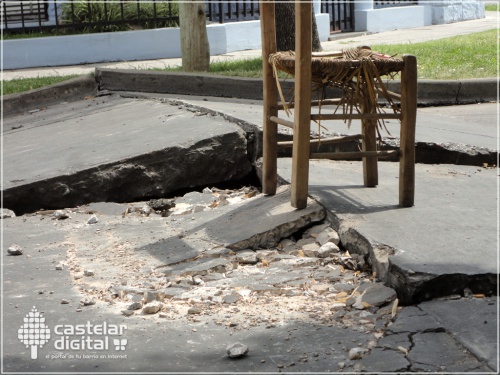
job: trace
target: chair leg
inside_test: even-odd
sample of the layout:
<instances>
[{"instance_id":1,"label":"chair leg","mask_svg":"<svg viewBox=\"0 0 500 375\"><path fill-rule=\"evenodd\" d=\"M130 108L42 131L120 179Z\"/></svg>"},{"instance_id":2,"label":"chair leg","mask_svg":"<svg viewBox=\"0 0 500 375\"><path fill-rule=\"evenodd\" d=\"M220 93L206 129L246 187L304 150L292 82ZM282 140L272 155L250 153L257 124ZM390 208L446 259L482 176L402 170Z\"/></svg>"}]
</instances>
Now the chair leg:
<instances>
[{"instance_id":1,"label":"chair leg","mask_svg":"<svg viewBox=\"0 0 500 375\"><path fill-rule=\"evenodd\" d=\"M377 141L376 137L377 135L376 128L377 124L376 120L362 120L362 151L377 151ZM363 175L364 185L367 187L374 187L378 185L378 160L377 155L373 157L363 157ZM370 113L372 108L369 103L363 103L362 110L365 113Z\"/></svg>"},{"instance_id":2,"label":"chair leg","mask_svg":"<svg viewBox=\"0 0 500 375\"><path fill-rule=\"evenodd\" d=\"M301 2L297 1L295 4L296 22L296 55L295 78L295 108L294 117L292 169L291 203L293 207L300 209L307 207L309 171L310 138L311 94L311 81L312 25L312 7L311 3Z\"/></svg>"},{"instance_id":3,"label":"chair leg","mask_svg":"<svg viewBox=\"0 0 500 375\"><path fill-rule=\"evenodd\" d=\"M262 178L262 188L264 194L273 195L276 193L277 185L277 135L278 129L276 123L270 121L270 116L278 116L277 104L278 90L273 74L272 68L268 61L268 56L276 51L275 24L275 7L273 2L261 1L260 5L261 13L261 29L263 64L263 105L264 109L263 124L263 155Z\"/></svg>"},{"instance_id":4,"label":"chair leg","mask_svg":"<svg viewBox=\"0 0 500 375\"><path fill-rule=\"evenodd\" d=\"M399 185L399 205L403 207L410 207L414 205L415 182L415 136L416 122L417 100L417 60L415 56L407 55L403 55L404 67L401 73L401 104L402 116L400 140L400 149L401 153L400 160Z\"/></svg>"}]
</instances>

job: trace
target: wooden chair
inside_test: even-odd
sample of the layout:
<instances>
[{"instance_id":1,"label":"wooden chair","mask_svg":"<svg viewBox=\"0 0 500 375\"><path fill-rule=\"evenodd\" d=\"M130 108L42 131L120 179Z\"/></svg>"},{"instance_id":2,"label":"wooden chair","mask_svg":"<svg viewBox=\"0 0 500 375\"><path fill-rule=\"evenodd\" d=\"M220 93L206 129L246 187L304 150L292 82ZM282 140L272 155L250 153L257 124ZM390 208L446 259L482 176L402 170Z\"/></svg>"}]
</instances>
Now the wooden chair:
<instances>
[{"instance_id":1,"label":"wooden chair","mask_svg":"<svg viewBox=\"0 0 500 375\"><path fill-rule=\"evenodd\" d=\"M264 126L263 133L263 193L271 195L276 194L277 182L277 152L280 145L277 141L278 124L293 128L293 143L291 189L291 205L299 209L307 206L309 163L310 158L325 158L336 159L348 156L341 154L310 154L310 120L361 120L362 128L362 151L352 152L349 156L362 157L364 181L365 186L372 187L378 185L378 174L377 165L378 157L397 154L400 163L399 176L399 205L405 207L414 206L415 166L415 131L417 100L417 62L414 56L404 55L396 69L401 72L401 95L376 87L363 87L366 91L374 89L388 98L400 102L400 113L382 113L375 111L371 104L365 100L359 103L360 113L348 113L324 115L311 115L311 103L312 63L317 63L312 56L312 3L296 1L295 6L296 12L296 49L293 57L295 82L294 99L294 122L278 117L278 110L286 104L278 102L278 86L269 57L276 53L276 37L274 1L260 0L260 8L263 66ZM377 122L386 119L397 119L401 121L400 148L394 151L377 151ZM321 140L321 142L340 142L339 137L331 140ZM346 140L357 136L348 136Z\"/></svg>"}]
</instances>

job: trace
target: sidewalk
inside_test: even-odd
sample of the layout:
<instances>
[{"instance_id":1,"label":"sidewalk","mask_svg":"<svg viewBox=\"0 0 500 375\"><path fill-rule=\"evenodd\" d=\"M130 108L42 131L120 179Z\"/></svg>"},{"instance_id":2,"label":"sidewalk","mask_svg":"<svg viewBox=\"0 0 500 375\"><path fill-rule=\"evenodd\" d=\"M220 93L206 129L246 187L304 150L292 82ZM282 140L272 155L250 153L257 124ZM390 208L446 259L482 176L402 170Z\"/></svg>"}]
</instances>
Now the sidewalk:
<instances>
[{"instance_id":1,"label":"sidewalk","mask_svg":"<svg viewBox=\"0 0 500 375\"><path fill-rule=\"evenodd\" d=\"M456 23L390 31L373 34L357 35L360 33L355 33L353 38L349 33L334 35L335 40L321 43L325 52L354 47L360 45L393 44L406 43L410 44L484 31L500 27L500 12L486 12L485 19L466 21ZM69 75L83 75L93 73L96 67L105 68L128 69L160 69L170 66L182 66L181 58L170 59L116 62L60 67L45 67L37 69L25 69L9 71L3 71L3 80L10 80L20 78L27 78ZM225 61L261 57L261 50L247 50L216 56L211 56L211 61Z\"/></svg>"}]
</instances>

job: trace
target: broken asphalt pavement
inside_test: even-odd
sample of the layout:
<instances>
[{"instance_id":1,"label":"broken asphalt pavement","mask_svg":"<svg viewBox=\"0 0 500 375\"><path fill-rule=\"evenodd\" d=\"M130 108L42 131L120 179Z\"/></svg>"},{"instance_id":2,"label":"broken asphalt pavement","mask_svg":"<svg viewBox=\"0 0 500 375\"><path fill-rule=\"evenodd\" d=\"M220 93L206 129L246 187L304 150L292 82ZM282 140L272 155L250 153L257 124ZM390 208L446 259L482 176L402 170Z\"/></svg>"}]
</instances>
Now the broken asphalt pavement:
<instances>
[{"instance_id":1,"label":"broken asphalt pavement","mask_svg":"<svg viewBox=\"0 0 500 375\"><path fill-rule=\"evenodd\" d=\"M225 205L221 203L238 197L211 190L218 200L198 201L184 213L183 204L191 205L189 196L176 202L176 215L165 216L129 209L131 202L169 196L177 191L248 177L260 151L261 104L257 101L220 99L123 93L127 98L111 95L36 109L23 115L4 118L4 206L20 213L46 210L3 220L3 285L4 325L3 371L21 372L62 371L175 372L226 371L353 371L398 372L407 371L490 372L497 369L497 323L493 316L497 309L497 232L495 216L497 170L490 167L492 154L496 156L492 121L494 104L480 104L451 110L425 108L419 110L426 122L417 124L417 140L424 144L435 142L448 153L453 148L460 155L479 149L470 165L417 164L416 207L404 209L397 208L397 163L380 162L380 185L373 190L361 186L360 162L311 161L310 184L311 201L306 212L290 208L286 188L273 198L245 193L243 201ZM128 325L126 356L120 360L110 355L103 359L68 357L76 352L94 356L95 351L56 350L52 343L39 349L39 359L28 361L29 351L17 337L17 330L34 304L53 325L103 321ZM341 256L322 258L317 249L321 244L300 232L325 219L339 235ZM376 306L366 300L372 287L379 299L385 292L362 265L366 262L383 282L397 291L400 303L414 305L400 308L393 297ZM229 360L225 347L240 340L251 348L243 360ZM289 178L290 160L282 157L278 164L283 181ZM6 255L7 248L16 242L25 250L21 256ZM157 313L136 312L126 303L158 308ZM70 208L67 219L59 220L50 208ZM285 252L289 236L299 236ZM471 110L477 112L473 121L466 119ZM162 290L161 298L147 292ZM98 201L130 202L93 204ZM478 319L467 319L473 310ZM95 213L98 222L88 221ZM285 129L279 136L290 137Z\"/></svg>"}]
</instances>

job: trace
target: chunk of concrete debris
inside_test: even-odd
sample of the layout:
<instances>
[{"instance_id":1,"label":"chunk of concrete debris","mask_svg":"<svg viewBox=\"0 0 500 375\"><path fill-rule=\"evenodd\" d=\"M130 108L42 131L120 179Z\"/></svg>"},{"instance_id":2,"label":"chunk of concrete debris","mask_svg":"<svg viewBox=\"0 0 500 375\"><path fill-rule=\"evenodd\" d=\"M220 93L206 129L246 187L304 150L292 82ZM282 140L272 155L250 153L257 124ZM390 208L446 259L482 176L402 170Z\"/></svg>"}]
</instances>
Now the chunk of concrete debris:
<instances>
[{"instance_id":1,"label":"chunk of concrete debris","mask_svg":"<svg viewBox=\"0 0 500 375\"><path fill-rule=\"evenodd\" d=\"M193 207L191 204L185 203L177 203L175 207L175 208L171 214L171 216L180 216L190 214L193 212Z\"/></svg>"},{"instance_id":2,"label":"chunk of concrete debris","mask_svg":"<svg viewBox=\"0 0 500 375\"><path fill-rule=\"evenodd\" d=\"M223 302L227 304L231 304L235 303L239 300L241 299L241 295L240 295L237 293L231 293L233 294L229 294L222 297Z\"/></svg>"},{"instance_id":3,"label":"chunk of concrete debris","mask_svg":"<svg viewBox=\"0 0 500 375\"><path fill-rule=\"evenodd\" d=\"M243 251L238 251L236 254L236 260L241 264L254 264L258 262L257 253L251 250L245 250Z\"/></svg>"},{"instance_id":4,"label":"chunk of concrete debris","mask_svg":"<svg viewBox=\"0 0 500 375\"><path fill-rule=\"evenodd\" d=\"M314 243L309 243L302 246L302 250L305 256L308 257L316 257L318 256L318 252L320 248L320 247L317 243L313 242Z\"/></svg>"},{"instance_id":5,"label":"chunk of concrete debris","mask_svg":"<svg viewBox=\"0 0 500 375\"><path fill-rule=\"evenodd\" d=\"M0 219L4 219L16 217L16 214L12 210L4 208L0 208Z\"/></svg>"},{"instance_id":6,"label":"chunk of concrete debris","mask_svg":"<svg viewBox=\"0 0 500 375\"><path fill-rule=\"evenodd\" d=\"M96 215L92 215L87 221L87 224L95 224L99 222L99 220L97 216Z\"/></svg>"},{"instance_id":7,"label":"chunk of concrete debris","mask_svg":"<svg viewBox=\"0 0 500 375\"><path fill-rule=\"evenodd\" d=\"M145 304L158 300L159 295L158 292L150 291L145 291L143 295L143 300Z\"/></svg>"},{"instance_id":8,"label":"chunk of concrete debris","mask_svg":"<svg viewBox=\"0 0 500 375\"><path fill-rule=\"evenodd\" d=\"M321 246L318 250L317 252L317 256L321 258L326 258L331 256L340 252L339 248L335 243L331 242L327 242Z\"/></svg>"},{"instance_id":9,"label":"chunk of concrete debris","mask_svg":"<svg viewBox=\"0 0 500 375\"><path fill-rule=\"evenodd\" d=\"M336 231L329 227L326 227L321 233L320 232L316 238L316 241L322 245L323 245L328 242L331 242L337 245L340 243L340 239L339 235Z\"/></svg>"},{"instance_id":10,"label":"chunk of concrete debris","mask_svg":"<svg viewBox=\"0 0 500 375\"><path fill-rule=\"evenodd\" d=\"M86 298L82 300L81 299L80 304L84 306L88 306L95 305L96 303L96 299L92 298Z\"/></svg>"},{"instance_id":11,"label":"chunk of concrete debris","mask_svg":"<svg viewBox=\"0 0 500 375\"><path fill-rule=\"evenodd\" d=\"M163 306L163 304L159 301L153 301L143 306L142 311L145 314L154 314L161 310L161 309Z\"/></svg>"},{"instance_id":12,"label":"chunk of concrete debris","mask_svg":"<svg viewBox=\"0 0 500 375\"><path fill-rule=\"evenodd\" d=\"M231 344L227 346L226 351L228 356L233 359L242 357L248 354L250 348L246 345L238 342L237 343Z\"/></svg>"},{"instance_id":13,"label":"chunk of concrete debris","mask_svg":"<svg viewBox=\"0 0 500 375\"><path fill-rule=\"evenodd\" d=\"M61 210L56 210L52 215L55 219L59 220L63 220L69 218L69 215L65 212Z\"/></svg>"},{"instance_id":14,"label":"chunk of concrete debris","mask_svg":"<svg viewBox=\"0 0 500 375\"><path fill-rule=\"evenodd\" d=\"M141 207L140 212L141 214L149 216L153 211L153 209L148 205L143 205L145 206Z\"/></svg>"},{"instance_id":15,"label":"chunk of concrete debris","mask_svg":"<svg viewBox=\"0 0 500 375\"><path fill-rule=\"evenodd\" d=\"M362 348L358 347L356 347L349 350L349 359L352 360L357 360L362 358L368 351L367 349Z\"/></svg>"},{"instance_id":16,"label":"chunk of concrete debris","mask_svg":"<svg viewBox=\"0 0 500 375\"><path fill-rule=\"evenodd\" d=\"M147 203L153 210L158 211L163 211L168 210L174 207L175 207L175 203L173 199L167 199L163 198L161 199L153 199L151 200Z\"/></svg>"},{"instance_id":17,"label":"chunk of concrete debris","mask_svg":"<svg viewBox=\"0 0 500 375\"><path fill-rule=\"evenodd\" d=\"M305 232L303 236L304 238L311 237L315 238L325 229L329 227L329 224L326 223L322 224L314 225Z\"/></svg>"},{"instance_id":18,"label":"chunk of concrete debris","mask_svg":"<svg viewBox=\"0 0 500 375\"><path fill-rule=\"evenodd\" d=\"M197 307L192 307L187 311L188 315L198 315L202 313L202 312L201 308Z\"/></svg>"},{"instance_id":19,"label":"chunk of concrete debris","mask_svg":"<svg viewBox=\"0 0 500 375\"><path fill-rule=\"evenodd\" d=\"M133 302L127 305L127 310L137 310L141 309L142 305L140 302Z\"/></svg>"},{"instance_id":20,"label":"chunk of concrete debris","mask_svg":"<svg viewBox=\"0 0 500 375\"><path fill-rule=\"evenodd\" d=\"M395 290L386 286L382 284L373 284L366 289L361 295L357 297L353 307L357 309L365 309L372 306L378 307L390 303L396 299L397 295Z\"/></svg>"},{"instance_id":21,"label":"chunk of concrete debris","mask_svg":"<svg viewBox=\"0 0 500 375\"><path fill-rule=\"evenodd\" d=\"M127 317L134 315L134 311L132 310L123 310L122 309L121 314Z\"/></svg>"},{"instance_id":22,"label":"chunk of concrete debris","mask_svg":"<svg viewBox=\"0 0 500 375\"><path fill-rule=\"evenodd\" d=\"M93 270L87 269L85 270L84 271L84 276L90 277L95 275L95 272Z\"/></svg>"},{"instance_id":23,"label":"chunk of concrete debris","mask_svg":"<svg viewBox=\"0 0 500 375\"><path fill-rule=\"evenodd\" d=\"M23 253L23 251L20 245L16 244L12 244L7 250L7 253L10 255L22 255Z\"/></svg>"}]
</instances>

